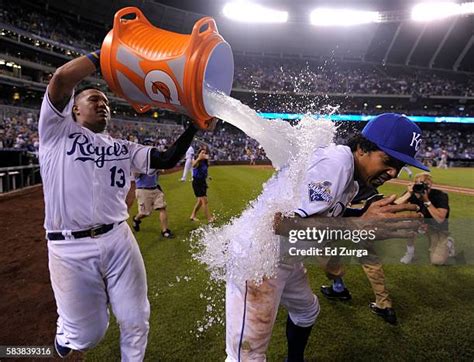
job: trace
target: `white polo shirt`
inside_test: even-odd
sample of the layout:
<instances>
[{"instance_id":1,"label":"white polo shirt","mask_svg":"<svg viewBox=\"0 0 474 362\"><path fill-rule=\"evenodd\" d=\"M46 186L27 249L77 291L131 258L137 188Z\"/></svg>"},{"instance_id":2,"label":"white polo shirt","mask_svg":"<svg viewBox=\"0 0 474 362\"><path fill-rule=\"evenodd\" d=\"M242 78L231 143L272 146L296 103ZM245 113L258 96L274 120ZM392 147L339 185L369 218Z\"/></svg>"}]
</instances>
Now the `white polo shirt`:
<instances>
[{"instance_id":1,"label":"white polo shirt","mask_svg":"<svg viewBox=\"0 0 474 362\"><path fill-rule=\"evenodd\" d=\"M61 113L50 102L47 89L40 109L39 136L40 140L39 155L45 202L45 219L44 226L47 231L71 230L71 231L87 229L102 224L116 223L128 219L128 213L125 199L130 187L130 172L148 173L151 147L147 147L128 141L114 139L108 135L94 133L75 122L72 117L73 97Z\"/></svg>"}]
</instances>

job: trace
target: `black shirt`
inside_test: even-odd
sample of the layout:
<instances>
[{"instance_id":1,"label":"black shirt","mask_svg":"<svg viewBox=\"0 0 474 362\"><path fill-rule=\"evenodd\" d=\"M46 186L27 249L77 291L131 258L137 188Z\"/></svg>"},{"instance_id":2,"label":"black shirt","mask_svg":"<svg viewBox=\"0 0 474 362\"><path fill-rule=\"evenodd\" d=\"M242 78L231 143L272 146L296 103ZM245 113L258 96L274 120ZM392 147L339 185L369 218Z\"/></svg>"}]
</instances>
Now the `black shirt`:
<instances>
[{"instance_id":1,"label":"black shirt","mask_svg":"<svg viewBox=\"0 0 474 362\"><path fill-rule=\"evenodd\" d=\"M435 220L431 220L427 223L431 226L439 228L437 229L448 230L449 206L448 194L440 190L435 189L431 189L428 195L428 197L434 207L439 208L447 209L448 210L445 221L439 225ZM420 207L420 211L425 218L431 219L433 218L428 209L424 204L421 198L417 198L414 194L409 198L408 202L418 205Z\"/></svg>"}]
</instances>

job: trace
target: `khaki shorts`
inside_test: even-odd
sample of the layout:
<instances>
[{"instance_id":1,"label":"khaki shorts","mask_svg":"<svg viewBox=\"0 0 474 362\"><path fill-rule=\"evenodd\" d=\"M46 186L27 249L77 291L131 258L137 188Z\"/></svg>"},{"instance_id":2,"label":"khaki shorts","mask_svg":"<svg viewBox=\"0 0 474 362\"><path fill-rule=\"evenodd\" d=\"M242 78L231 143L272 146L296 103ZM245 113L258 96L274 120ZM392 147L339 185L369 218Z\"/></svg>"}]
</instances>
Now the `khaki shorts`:
<instances>
[{"instance_id":1,"label":"khaki shorts","mask_svg":"<svg viewBox=\"0 0 474 362\"><path fill-rule=\"evenodd\" d=\"M153 210L165 208L167 204L166 203L163 192L158 189L151 190L145 189L136 189L136 196L138 203L138 210L140 214L145 215L150 215Z\"/></svg>"},{"instance_id":2,"label":"khaki shorts","mask_svg":"<svg viewBox=\"0 0 474 362\"><path fill-rule=\"evenodd\" d=\"M430 243L430 262L435 265L444 265L449 257L449 253L448 242L449 232L444 230L428 229L427 235Z\"/></svg>"}]
</instances>

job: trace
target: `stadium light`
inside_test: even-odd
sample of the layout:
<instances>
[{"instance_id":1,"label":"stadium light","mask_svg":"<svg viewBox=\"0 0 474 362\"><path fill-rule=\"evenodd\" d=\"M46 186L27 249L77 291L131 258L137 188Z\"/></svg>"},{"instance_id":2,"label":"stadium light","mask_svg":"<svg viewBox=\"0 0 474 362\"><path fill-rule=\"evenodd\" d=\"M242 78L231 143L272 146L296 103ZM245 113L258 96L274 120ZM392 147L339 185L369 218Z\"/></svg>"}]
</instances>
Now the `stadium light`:
<instances>
[{"instance_id":1,"label":"stadium light","mask_svg":"<svg viewBox=\"0 0 474 362\"><path fill-rule=\"evenodd\" d=\"M227 3L223 9L223 14L230 19L237 21L251 23L285 23L288 19L288 12L284 11L280 11L264 7L260 5L246 1L234 1L236 2Z\"/></svg>"},{"instance_id":2,"label":"stadium light","mask_svg":"<svg viewBox=\"0 0 474 362\"><path fill-rule=\"evenodd\" d=\"M318 26L348 26L378 22L381 20L381 16L379 12L375 11L368 11L344 9L337 9L319 8L311 11L310 18L311 24Z\"/></svg>"},{"instance_id":3,"label":"stadium light","mask_svg":"<svg viewBox=\"0 0 474 362\"><path fill-rule=\"evenodd\" d=\"M412 20L419 21L429 21L446 18L448 17L462 15L474 14L474 2L469 2L460 4L452 2L427 2L425 3L421 3L414 6L411 13Z\"/></svg>"}]
</instances>

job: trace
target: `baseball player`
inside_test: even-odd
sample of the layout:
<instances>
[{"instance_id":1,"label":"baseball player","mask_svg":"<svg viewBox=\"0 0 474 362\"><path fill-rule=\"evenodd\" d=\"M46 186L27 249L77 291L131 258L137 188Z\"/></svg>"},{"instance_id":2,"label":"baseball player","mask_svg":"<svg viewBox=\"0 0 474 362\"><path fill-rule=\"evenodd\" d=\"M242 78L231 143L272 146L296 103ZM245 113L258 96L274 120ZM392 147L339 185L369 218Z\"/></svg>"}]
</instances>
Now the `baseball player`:
<instances>
[{"instance_id":1,"label":"baseball player","mask_svg":"<svg viewBox=\"0 0 474 362\"><path fill-rule=\"evenodd\" d=\"M410 179L413 177L413 173L410 169L409 167L405 166L403 167L402 168L399 174L399 176L400 176L403 170L407 174Z\"/></svg>"},{"instance_id":2,"label":"baseball player","mask_svg":"<svg viewBox=\"0 0 474 362\"><path fill-rule=\"evenodd\" d=\"M185 157L185 163L182 176L180 180L180 181L184 182L187 180L187 176L189 172L190 174L192 167L192 163L194 156L194 149L191 145L186 152Z\"/></svg>"},{"instance_id":3,"label":"baseball player","mask_svg":"<svg viewBox=\"0 0 474 362\"><path fill-rule=\"evenodd\" d=\"M150 169L172 168L181 159L196 133L196 129L192 124L166 153L153 148L122 140L114 139L103 133L110 118L109 101L101 90L90 88L74 93L74 88L83 79L96 71L99 66L100 50L90 54L74 59L57 69L48 86L42 103L39 122L41 176L43 180L45 207L45 226L48 245L50 277L56 301L58 315L55 345L58 354L64 358L73 350L84 351L95 346L105 334L109 320L109 304L120 326L120 340L122 361L143 361L147 342L150 309L147 297L147 287L144 263L136 241L126 222L128 216L125 198L130 187L130 172L148 173Z\"/></svg>"},{"instance_id":4,"label":"baseball player","mask_svg":"<svg viewBox=\"0 0 474 362\"><path fill-rule=\"evenodd\" d=\"M405 117L397 114L382 114L368 123L360 135L352 141L351 147L336 145L316 149L310 159L305 175L300 184L299 207L294 210L298 224L302 228L325 225L321 218L312 218L309 216L340 217L359 189L359 184L369 184L376 187L397 176L404 163L425 169L427 168L413 158L421 143L421 130L413 123ZM298 262L292 264L288 263L280 263L275 277L266 279L258 286L251 281L239 283L231 279L226 284L226 345L227 361L264 361L279 303L285 306L289 313L286 328L286 333L288 344L288 361L303 361L305 348L312 328L320 311L318 300L310 288L303 264ZM416 205L389 205L395 200L394 196L373 203L359 219L373 217L394 218L399 217L398 211L417 210ZM289 168L283 168L267 185L265 196L259 198L259 202L265 202L264 197L278 197L279 181L289 176L285 173ZM276 228L277 235L288 235L289 228L295 228L294 218L283 218Z\"/></svg>"},{"instance_id":5,"label":"baseball player","mask_svg":"<svg viewBox=\"0 0 474 362\"><path fill-rule=\"evenodd\" d=\"M442 149L440 157L440 160L438 165L437 168L441 168L446 169L448 168L448 153L446 150Z\"/></svg>"},{"instance_id":6,"label":"baseball player","mask_svg":"<svg viewBox=\"0 0 474 362\"><path fill-rule=\"evenodd\" d=\"M135 180L136 188L135 192L138 203L138 214L132 218L132 225L136 233L140 231L141 220L151 214L152 210L158 210L160 214L161 233L164 238L173 238L174 236L168 226L168 220L166 206L167 206L162 189L158 183L158 172L156 169L151 175L143 174L135 174Z\"/></svg>"}]
</instances>

